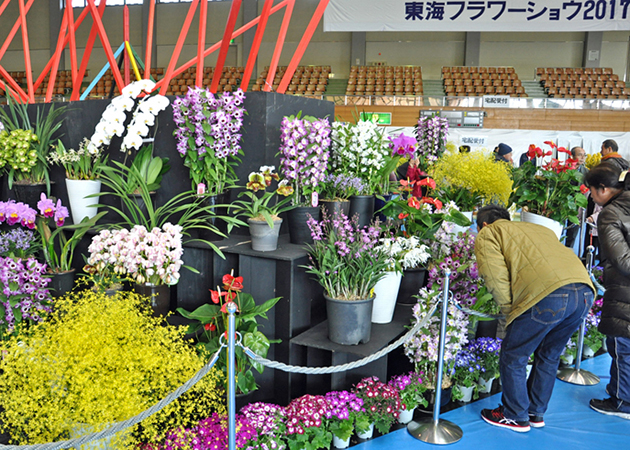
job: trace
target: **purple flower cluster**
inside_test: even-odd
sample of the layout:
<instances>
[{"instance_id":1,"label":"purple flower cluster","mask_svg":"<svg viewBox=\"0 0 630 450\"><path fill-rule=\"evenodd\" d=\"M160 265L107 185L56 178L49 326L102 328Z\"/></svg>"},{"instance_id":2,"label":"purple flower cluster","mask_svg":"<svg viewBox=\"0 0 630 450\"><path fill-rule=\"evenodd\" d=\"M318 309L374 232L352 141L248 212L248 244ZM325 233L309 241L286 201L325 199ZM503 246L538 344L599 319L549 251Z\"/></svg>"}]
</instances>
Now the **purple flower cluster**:
<instances>
[{"instance_id":1,"label":"purple flower cluster","mask_svg":"<svg viewBox=\"0 0 630 450\"><path fill-rule=\"evenodd\" d=\"M190 449L199 450L228 450L228 431L227 416L214 413L211 417L203 420L193 427L188 429L177 429L170 432L166 437L165 441L159 448L159 450L186 450ZM246 448L247 444L256 439L257 435L255 427L242 415L236 415L236 431L235 441L237 448Z\"/></svg>"},{"instance_id":2,"label":"purple flower cluster","mask_svg":"<svg viewBox=\"0 0 630 450\"><path fill-rule=\"evenodd\" d=\"M0 286L3 293L1 302L5 310L4 317L0 317L0 334L13 333L19 323L24 321L35 322L41 322L45 314L51 311L51 298L47 288L50 279L44 276L46 265L40 263L34 258L30 258L25 261L0 257Z\"/></svg>"},{"instance_id":3,"label":"purple flower cluster","mask_svg":"<svg viewBox=\"0 0 630 450\"><path fill-rule=\"evenodd\" d=\"M67 207L63 206L59 198L55 204L52 199L47 198L45 194L41 192L40 200L37 204L38 209L40 214L46 219L53 218L55 222L58 227L63 226L65 219L69 217L69 213Z\"/></svg>"},{"instance_id":4,"label":"purple flower cluster","mask_svg":"<svg viewBox=\"0 0 630 450\"><path fill-rule=\"evenodd\" d=\"M281 450L287 446L282 440L282 431L280 430L279 423L284 422L286 413L284 408L274 404L260 402L256 402L245 406L240 410L240 414L247 419L252 426L257 430L258 435L255 443L251 443L245 449Z\"/></svg>"},{"instance_id":5,"label":"purple flower cluster","mask_svg":"<svg viewBox=\"0 0 630 450\"><path fill-rule=\"evenodd\" d=\"M324 178L321 184L323 186L320 192L320 197L324 199L347 199L354 195L363 195L368 193L368 186L361 178L345 173L340 173L338 174L327 174Z\"/></svg>"},{"instance_id":6,"label":"purple flower cluster","mask_svg":"<svg viewBox=\"0 0 630 450\"><path fill-rule=\"evenodd\" d=\"M177 150L182 156L186 155L188 147L194 147L200 159L204 158L204 153L211 152L218 158L225 158L229 155L236 156L240 149L241 129L245 112L242 106L245 96L244 92L240 89L233 93L227 92L215 97L209 90L195 87L191 87L184 98L179 98L173 102L173 112L174 120L178 127L175 133L177 141Z\"/></svg>"},{"instance_id":7,"label":"purple flower cluster","mask_svg":"<svg viewBox=\"0 0 630 450\"><path fill-rule=\"evenodd\" d=\"M419 167L424 171L440 157L444 152L447 140L447 136L449 127L448 123L448 119L437 116L431 117L420 117L416 130L416 135L418 143L418 155L420 163Z\"/></svg>"},{"instance_id":8,"label":"purple flower cluster","mask_svg":"<svg viewBox=\"0 0 630 450\"><path fill-rule=\"evenodd\" d=\"M426 404L422 394L427 388L423 385L423 381L420 373L414 372L409 372L409 373L396 376L391 378L388 384L398 390L401 403L404 409L409 410L413 409L420 404Z\"/></svg>"},{"instance_id":9,"label":"purple flower cluster","mask_svg":"<svg viewBox=\"0 0 630 450\"><path fill-rule=\"evenodd\" d=\"M25 257L34 254L33 244L35 243L35 239L34 232L30 230L15 229L4 233L0 233L0 256L6 257L7 256Z\"/></svg>"},{"instance_id":10,"label":"purple flower cluster","mask_svg":"<svg viewBox=\"0 0 630 450\"><path fill-rule=\"evenodd\" d=\"M285 179L292 183L297 193L300 186L315 187L323 180L325 172L328 166L331 128L328 118L318 119L308 116L301 118L292 116L283 118L280 129L281 134L280 157L281 170Z\"/></svg>"},{"instance_id":11,"label":"purple flower cluster","mask_svg":"<svg viewBox=\"0 0 630 450\"><path fill-rule=\"evenodd\" d=\"M401 406L398 389L393 386L380 381L377 377L368 377L363 379L354 386L353 391L357 396L363 400L366 413L373 421L378 421L393 422L398 416Z\"/></svg>"},{"instance_id":12,"label":"purple flower cluster","mask_svg":"<svg viewBox=\"0 0 630 450\"><path fill-rule=\"evenodd\" d=\"M327 416L329 408L328 402L324 396L314 395L307 394L291 401L286 408L286 419L287 435L298 434L305 434L307 428L314 427L319 428L322 424L322 420Z\"/></svg>"},{"instance_id":13,"label":"purple flower cluster","mask_svg":"<svg viewBox=\"0 0 630 450\"><path fill-rule=\"evenodd\" d=\"M329 419L349 420L352 415L363 410L363 400L356 396L356 394L346 391L333 391L325 394L325 397L329 405L329 408L326 413L326 418Z\"/></svg>"},{"instance_id":14,"label":"purple flower cluster","mask_svg":"<svg viewBox=\"0 0 630 450\"><path fill-rule=\"evenodd\" d=\"M457 354L451 374L452 381L457 384L465 386L472 386L472 384L477 382L482 374L486 372L482 359L468 348L463 348Z\"/></svg>"},{"instance_id":15,"label":"purple flower cluster","mask_svg":"<svg viewBox=\"0 0 630 450\"><path fill-rule=\"evenodd\" d=\"M492 377L498 376L499 370L499 361L501 344L502 340L498 338L483 337L475 339L469 343L466 348L473 355L478 358L483 368L482 372L486 372L492 375Z\"/></svg>"},{"instance_id":16,"label":"purple flower cluster","mask_svg":"<svg viewBox=\"0 0 630 450\"><path fill-rule=\"evenodd\" d=\"M7 224L12 226L18 223L24 227L31 229L35 229L36 211L26 204L12 200L8 200L7 202L0 202L0 223L6 222Z\"/></svg>"}]
</instances>

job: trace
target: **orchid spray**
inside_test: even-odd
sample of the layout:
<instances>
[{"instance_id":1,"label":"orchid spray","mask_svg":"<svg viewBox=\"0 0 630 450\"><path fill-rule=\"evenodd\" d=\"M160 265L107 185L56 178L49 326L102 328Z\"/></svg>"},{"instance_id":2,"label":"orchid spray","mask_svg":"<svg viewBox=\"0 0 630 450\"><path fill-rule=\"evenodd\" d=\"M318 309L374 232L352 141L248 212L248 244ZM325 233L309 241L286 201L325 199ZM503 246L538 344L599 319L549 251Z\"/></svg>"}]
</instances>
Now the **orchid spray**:
<instances>
[{"instance_id":1,"label":"orchid spray","mask_svg":"<svg viewBox=\"0 0 630 450\"><path fill-rule=\"evenodd\" d=\"M246 112L243 106L245 95L239 88L235 93L226 92L216 96L207 89L190 87L185 97L176 99L173 104L173 117L177 127L174 133L177 141L177 150L184 159L184 165L189 168L194 190L201 184L207 186L207 195L217 195L236 185L237 177L233 168L240 162L241 148L241 130Z\"/></svg>"},{"instance_id":2,"label":"orchid spray","mask_svg":"<svg viewBox=\"0 0 630 450\"><path fill-rule=\"evenodd\" d=\"M447 137L449 128L448 119L434 115L430 117L421 117L418 122L417 126L415 130L418 143L418 152L417 154L419 162L418 166L422 171L427 172L430 166L437 161L439 157L443 154L446 148Z\"/></svg>"}]
</instances>

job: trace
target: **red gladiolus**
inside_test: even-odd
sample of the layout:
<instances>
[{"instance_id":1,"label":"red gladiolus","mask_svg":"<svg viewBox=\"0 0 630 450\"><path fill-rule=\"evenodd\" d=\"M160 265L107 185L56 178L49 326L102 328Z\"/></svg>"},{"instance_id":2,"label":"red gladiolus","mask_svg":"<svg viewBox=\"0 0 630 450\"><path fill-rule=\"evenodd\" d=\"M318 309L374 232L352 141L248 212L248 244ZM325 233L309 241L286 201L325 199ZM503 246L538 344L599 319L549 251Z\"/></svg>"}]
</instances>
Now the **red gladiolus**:
<instances>
[{"instance_id":1,"label":"red gladiolus","mask_svg":"<svg viewBox=\"0 0 630 450\"><path fill-rule=\"evenodd\" d=\"M586 194L588 191L589 193L589 188L587 187L583 184L580 187L580 189L581 193Z\"/></svg>"}]
</instances>

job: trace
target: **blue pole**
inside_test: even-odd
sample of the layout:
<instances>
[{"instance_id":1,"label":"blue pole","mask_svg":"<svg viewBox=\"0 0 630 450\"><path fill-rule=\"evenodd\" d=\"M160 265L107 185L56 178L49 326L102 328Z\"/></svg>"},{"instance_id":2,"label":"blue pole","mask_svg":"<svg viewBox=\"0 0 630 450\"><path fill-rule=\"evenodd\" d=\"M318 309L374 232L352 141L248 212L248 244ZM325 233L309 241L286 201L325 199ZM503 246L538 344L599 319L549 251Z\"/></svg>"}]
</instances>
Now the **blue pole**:
<instances>
[{"instance_id":1,"label":"blue pole","mask_svg":"<svg viewBox=\"0 0 630 450\"><path fill-rule=\"evenodd\" d=\"M235 335L236 331L235 322L235 314L237 310L237 306L234 302L230 302L227 304L228 318L228 450L235 450L235 387Z\"/></svg>"},{"instance_id":2,"label":"blue pole","mask_svg":"<svg viewBox=\"0 0 630 450\"><path fill-rule=\"evenodd\" d=\"M81 101L85 99L89 94L94 87L110 67L109 61L105 65L97 75L88 86L80 97ZM124 41L114 54L114 58L117 58L124 49Z\"/></svg>"}]
</instances>

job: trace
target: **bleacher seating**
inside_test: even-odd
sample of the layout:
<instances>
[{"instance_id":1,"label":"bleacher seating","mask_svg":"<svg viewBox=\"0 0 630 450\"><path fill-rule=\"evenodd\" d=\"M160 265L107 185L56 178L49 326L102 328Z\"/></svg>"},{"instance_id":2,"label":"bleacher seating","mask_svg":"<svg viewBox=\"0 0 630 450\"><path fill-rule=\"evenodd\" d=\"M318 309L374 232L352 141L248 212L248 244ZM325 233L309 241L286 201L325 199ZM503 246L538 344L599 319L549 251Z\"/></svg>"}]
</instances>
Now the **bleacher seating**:
<instances>
[{"instance_id":1,"label":"bleacher seating","mask_svg":"<svg viewBox=\"0 0 630 450\"><path fill-rule=\"evenodd\" d=\"M421 67L417 66L352 66L346 90L346 95L361 95L372 96L395 95L400 96L404 95L415 96L419 96L423 95L423 84Z\"/></svg>"},{"instance_id":2,"label":"bleacher seating","mask_svg":"<svg viewBox=\"0 0 630 450\"><path fill-rule=\"evenodd\" d=\"M331 66L298 66L293 75L290 83L286 91L286 94L314 96L314 95L321 96L326 92L326 88L328 84L328 80L331 70ZM253 91L262 91L268 75L269 67L266 66L254 83L251 89ZM278 66L271 86L273 91L276 91L287 69L287 66Z\"/></svg>"},{"instance_id":3,"label":"bleacher seating","mask_svg":"<svg viewBox=\"0 0 630 450\"><path fill-rule=\"evenodd\" d=\"M612 68L574 68L551 67L547 68L537 68L536 72L536 76L542 86L549 97L556 98L601 99L628 99L630 94L630 90L626 88L625 83L619 79L618 75L614 74Z\"/></svg>"},{"instance_id":4,"label":"bleacher seating","mask_svg":"<svg viewBox=\"0 0 630 450\"><path fill-rule=\"evenodd\" d=\"M442 67L442 79L445 92L447 96L472 96L495 95L509 95L513 97L527 97L525 90L514 68L512 67L485 67L455 66L455 67Z\"/></svg>"}]
</instances>

